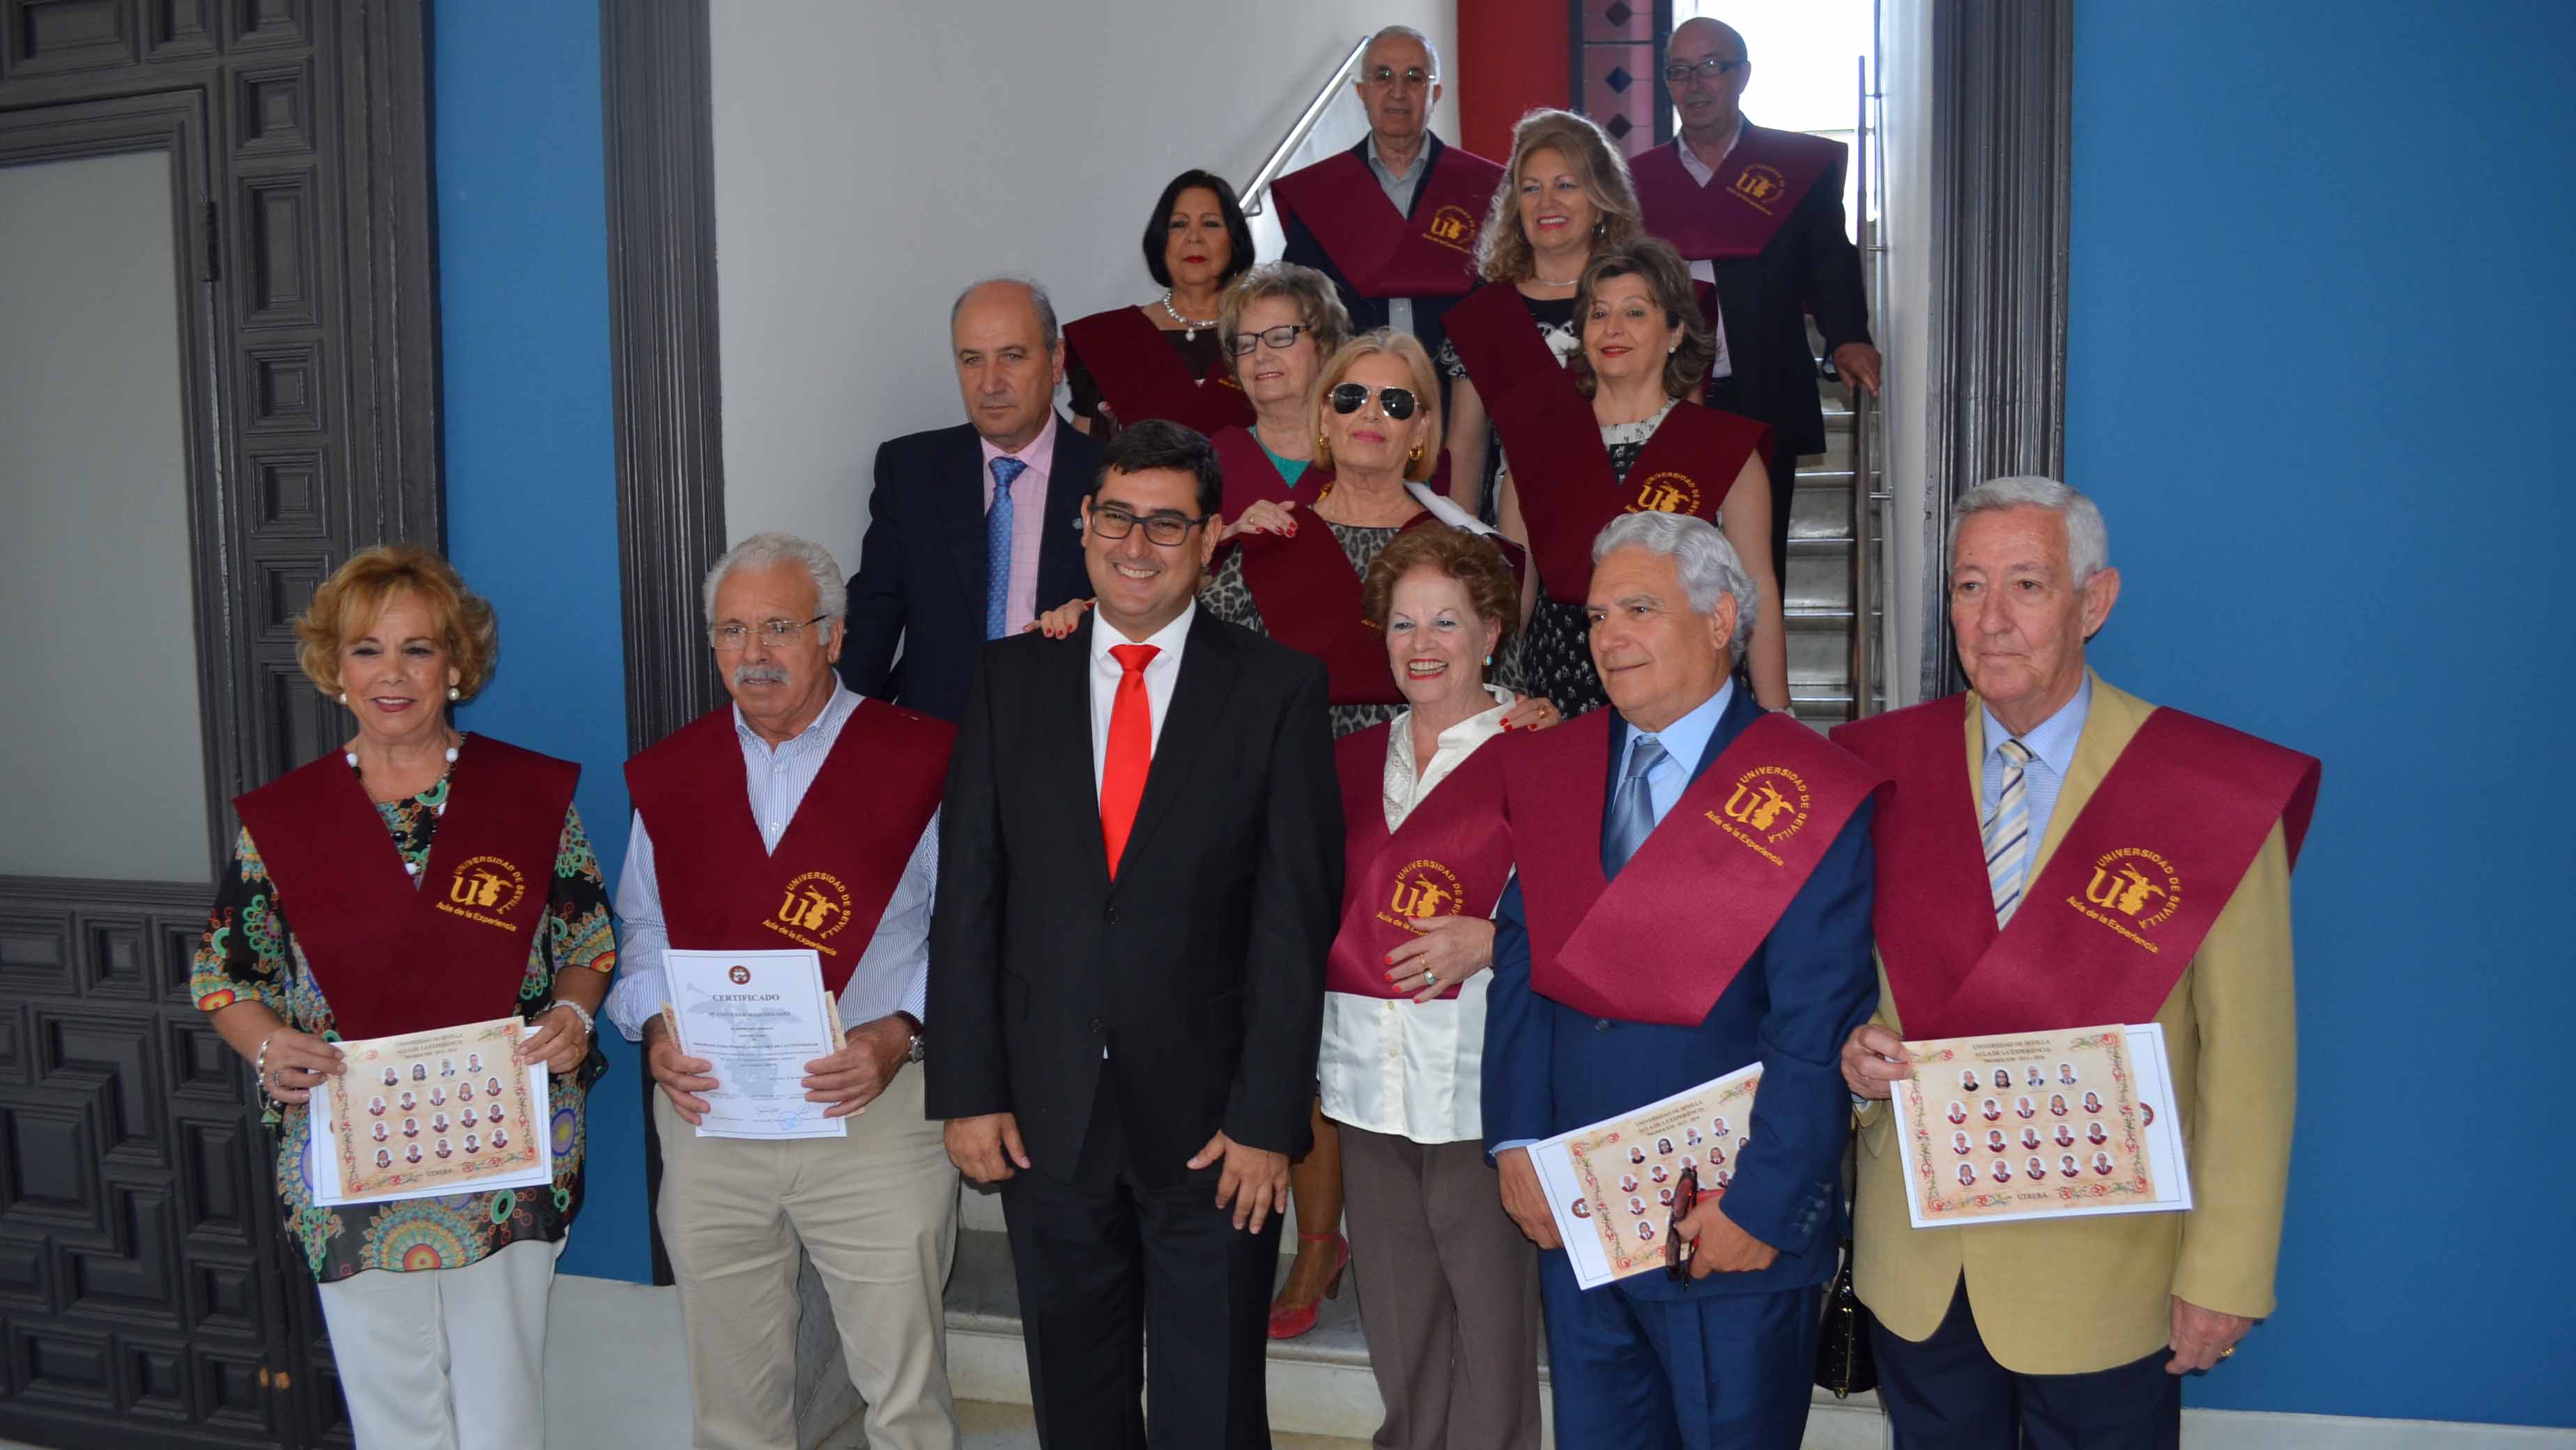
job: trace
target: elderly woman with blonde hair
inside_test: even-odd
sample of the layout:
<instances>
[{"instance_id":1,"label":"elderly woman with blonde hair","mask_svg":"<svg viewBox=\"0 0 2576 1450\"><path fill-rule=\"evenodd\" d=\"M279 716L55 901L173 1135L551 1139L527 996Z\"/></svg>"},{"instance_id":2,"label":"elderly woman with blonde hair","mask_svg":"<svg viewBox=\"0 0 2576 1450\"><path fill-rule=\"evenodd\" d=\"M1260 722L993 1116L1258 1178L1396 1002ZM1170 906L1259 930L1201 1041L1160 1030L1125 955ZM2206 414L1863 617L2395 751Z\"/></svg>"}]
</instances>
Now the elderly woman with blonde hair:
<instances>
[{"instance_id":1,"label":"elderly woman with blonde hair","mask_svg":"<svg viewBox=\"0 0 2576 1450\"><path fill-rule=\"evenodd\" d=\"M603 878L572 803L578 767L455 728L449 710L484 686L498 653L494 615L441 557L417 545L362 550L325 582L298 623L299 661L312 684L349 711L352 732L339 748L236 800L241 829L192 968L192 999L256 1073L266 1121L277 1128L276 1183L288 1229L315 1280L358 1442L368 1446L500 1447L542 1438L546 1312L557 1252L582 1203L585 1090L606 1068L591 1027L617 959ZM332 1205L316 1202L312 1096L348 1070L339 1042L428 1031L508 1016L530 1026L515 1064L545 1063L550 1075L550 1184Z\"/></svg>"},{"instance_id":2,"label":"elderly woman with blonde hair","mask_svg":"<svg viewBox=\"0 0 2576 1450\"><path fill-rule=\"evenodd\" d=\"M1284 261L1258 265L1235 279L1225 290L1219 307L1219 335L1231 359L1236 382L1251 403L1256 418L1250 427L1227 427L1209 435L1225 478L1224 516L1235 519L1256 501L1290 502L1313 499L1331 485L1331 471L1313 467L1319 440L1311 414L1313 385L1324 363L1335 356L1351 334L1350 318L1330 278L1313 269Z\"/></svg>"}]
</instances>

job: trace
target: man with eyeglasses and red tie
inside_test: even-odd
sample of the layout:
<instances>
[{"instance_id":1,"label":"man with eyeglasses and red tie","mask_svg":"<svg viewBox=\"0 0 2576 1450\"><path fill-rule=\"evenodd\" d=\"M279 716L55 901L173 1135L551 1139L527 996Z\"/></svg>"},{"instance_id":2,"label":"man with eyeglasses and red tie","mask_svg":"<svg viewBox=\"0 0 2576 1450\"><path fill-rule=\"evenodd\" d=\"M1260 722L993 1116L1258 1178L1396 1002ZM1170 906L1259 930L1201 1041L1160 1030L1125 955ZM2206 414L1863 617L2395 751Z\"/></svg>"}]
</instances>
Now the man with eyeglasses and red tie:
<instances>
[{"instance_id":1,"label":"man with eyeglasses and red tie","mask_svg":"<svg viewBox=\"0 0 2576 1450\"><path fill-rule=\"evenodd\" d=\"M1371 37L1354 88L1368 115L1372 132L1351 150L1278 178L1270 188L1285 234L1284 260L1313 268L1334 279L1357 332L1386 327L1413 335L1436 358L1443 339L1440 317L1474 287L1478 236L1504 172L1496 162L1443 142L1429 131L1432 110L1443 92L1437 52L1423 33L1398 24Z\"/></svg>"},{"instance_id":2,"label":"man with eyeglasses and red tie","mask_svg":"<svg viewBox=\"0 0 2576 1450\"><path fill-rule=\"evenodd\" d=\"M1290 1160L1307 1146L1328 949L1339 921L1343 828L1320 661L1217 619L1194 598L1219 530L1223 483L1213 447L1185 426L1146 419L1111 439L1082 508L1084 558L1097 603L1066 637L1031 632L986 644L978 658L946 787L929 996L940 1048L930 1056L928 1115L944 1121L949 1157L973 1179L1000 1185L1043 1444L1268 1447L1263 1351ZM1154 1345L1148 1380L1139 1325Z\"/></svg>"},{"instance_id":3,"label":"man with eyeglasses and red tie","mask_svg":"<svg viewBox=\"0 0 2576 1450\"><path fill-rule=\"evenodd\" d=\"M1770 464L1774 577L1785 577L1787 535L1798 457L1825 451L1815 358L1808 350L1804 319L1812 312L1838 374L1853 388L1878 392L1881 360L1872 342L1858 253L1847 233L1842 199L1848 148L1835 140L1753 126L1739 107L1753 69L1741 35L1714 19L1699 17L1676 26L1667 44L1664 77L1682 123L1676 140L1632 157L1631 168L1646 231L1671 242L1692 265L1692 276L1713 284L1711 322L1718 342L1705 400L1708 406L1769 424L1775 438Z\"/></svg>"}]
</instances>

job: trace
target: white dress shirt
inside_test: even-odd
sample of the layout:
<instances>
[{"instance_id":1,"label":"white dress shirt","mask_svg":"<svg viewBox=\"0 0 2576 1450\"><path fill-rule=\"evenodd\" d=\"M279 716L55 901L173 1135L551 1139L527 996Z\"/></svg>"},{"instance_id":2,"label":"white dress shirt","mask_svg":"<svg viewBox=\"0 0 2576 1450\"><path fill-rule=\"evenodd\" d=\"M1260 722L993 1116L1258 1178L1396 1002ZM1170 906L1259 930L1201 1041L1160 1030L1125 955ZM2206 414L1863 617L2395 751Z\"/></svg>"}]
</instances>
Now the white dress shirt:
<instances>
[{"instance_id":1,"label":"white dress shirt","mask_svg":"<svg viewBox=\"0 0 2576 1450\"><path fill-rule=\"evenodd\" d=\"M1416 1004L1408 998L1381 998L1341 992L1326 992L1318 1076L1324 1112L1337 1121L1426 1144L1481 1139L1481 1058L1491 972L1481 971L1468 978L1455 997ZM1471 754L1501 733L1503 713L1515 698L1508 690L1487 686L1498 704L1440 733L1431 761L1417 765L1408 711L1393 718L1382 784L1382 807L1391 832ZM1469 903L1490 912L1494 903Z\"/></svg>"},{"instance_id":2,"label":"white dress shirt","mask_svg":"<svg viewBox=\"0 0 2576 1450\"><path fill-rule=\"evenodd\" d=\"M852 1028L900 1010L924 1018L928 960L927 939L936 882L938 819L934 811L838 1001L844 1025ZM640 1041L644 1027L670 997L663 957L670 947L650 838L639 811L634 817L615 904L619 927L619 975L601 1013L631 1041ZM861 704L860 697L836 681L833 695L815 722L797 737L773 748L753 730L736 706L733 717L746 768L747 805L766 848L774 851L846 724ZM764 945L749 941L730 945L745 949Z\"/></svg>"},{"instance_id":3,"label":"white dress shirt","mask_svg":"<svg viewBox=\"0 0 2576 1450\"><path fill-rule=\"evenodd\" d=\"M1715 177L1715 169L1704 162L1686 140L1677 136L1672 143L1685 170L1704 190ZM1731 377L1731 367L1722 315L1722 306L1716 306L1718 316L1714 328L1714 353L1708 377L1712 379ZM1696 280L1715 285L1714 263L1707 259L1695 259L1690 262L1690 274ZM1722 163L1740 141L1744 123L1740 115L1721 159Z\"/></svg>"},{"instance_id":4,"label":"white dress shirt","mask_svg":"<svg viewBox=\"0 0 2576 1450\"><path fill-rule=\"evenodd\" d=\"M1182 653L1197 607L1194 597L1181 614L1144 641L1132 641L1093 612L1091 633L1091 753L1095 779L1095 801L1103 780L1110 727L1124 668L1110 652L1113 646L1139 642L1158 649L1143 670L1150 712L1151 742L1159 742L1179 674Z\"/></svg>"}]
</instances>

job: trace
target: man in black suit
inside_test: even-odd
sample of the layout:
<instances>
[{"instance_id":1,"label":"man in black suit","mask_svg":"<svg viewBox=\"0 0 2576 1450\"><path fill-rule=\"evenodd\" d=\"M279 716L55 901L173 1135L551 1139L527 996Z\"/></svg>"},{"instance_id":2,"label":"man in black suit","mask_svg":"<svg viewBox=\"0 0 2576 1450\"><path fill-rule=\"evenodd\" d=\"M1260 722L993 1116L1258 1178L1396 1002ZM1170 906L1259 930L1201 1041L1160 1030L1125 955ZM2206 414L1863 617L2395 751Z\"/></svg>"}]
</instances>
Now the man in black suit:
<instances>
[{"instance_id":1,"label":"man in black suit","mask_svg":"<svg viewBox=\"0 0 2576 1450\"><path fill-rule=\"evenodd\" d=\"M1001 1183L1041 1438L1048 1447L1266 1447L1265 1330L1290 1158L1306 1150L1326 959L1340 904L1342 828L1320 663L1198 610L1193 593L1217 538L1222 482L1212 446L1186 427L1154 419L1119 433L1082 508L1084 558L1097 607L1068 638L1018 634L983 648L962 715L943 803L940 892L931 929L927 1114L945 1121L949 1155L970 1178ZM1153 1340L1150 1420L1139 1412L1142 1328Z\"/></svg>"},{"instance_id":2,"label":"man in black suit","mask_svg":"<svg viewBox=\"0 0 2576 1450\"><path fill-rule=\"evenodd\" d=\"M1752 68L1742 35L1720 21L1700 16L1677 25L1668 42L1664 74L1681 122L1677 139L1634 157L1632 168L1646 230L1673 243L1692 264L1693 276L1713 283L1722 346L1705 401L1772 426L1775 446L1770 462L1775 578L1786 580L1786 545L1797 458L1825 451L1816 357L1809 349L1805 319L1812 313L1834 368L1847 385L1877 393L1882 358L1872 343L1859 255L1848 235L1842 197L1848 156L1840 141L1753 126L1739 108Z\"/></svg>"},{"instance_id":3,"label":"man in black suit","mask_svg":"<svg viewBox=\"0 0 2576 1450\"><path fill-rule=\"evenodd\" d=\"M1087 593L1077 529L1080 500L1098 465L1100 444L1060 422L1051 403L1064 363L1055 314L1043 287L1006 277L970 285L952 307L952 346L968 424L902 436L880 446L859 569L849 582L846 642L838 667L851 689L952 721L963 706L975 653L984 640L1023 629L1036 613Z\"/></svg>"}]
</instances>

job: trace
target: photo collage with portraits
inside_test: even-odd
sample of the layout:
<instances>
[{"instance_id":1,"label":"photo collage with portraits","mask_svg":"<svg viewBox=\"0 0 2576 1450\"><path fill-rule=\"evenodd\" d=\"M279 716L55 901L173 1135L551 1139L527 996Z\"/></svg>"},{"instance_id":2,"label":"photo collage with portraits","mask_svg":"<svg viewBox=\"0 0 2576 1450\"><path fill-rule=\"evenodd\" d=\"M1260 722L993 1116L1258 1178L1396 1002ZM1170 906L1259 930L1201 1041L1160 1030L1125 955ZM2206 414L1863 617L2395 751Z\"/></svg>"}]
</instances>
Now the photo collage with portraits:
<instances>
[{"instance_id":1,"label":"photo collage with portraits","mask_svg":"<svg viewBox=\"0 0 2576 1450\"><path fill-rule=\"evenodd\" d=\"M1617 1117L1532 1145L1531 1153L1580 1286L1588 1289L1636 1274L1664 1269L1682 1174L1689 1170L1703 1199L1721 1196L1731 1183L1752 1133L1752 1106L1762 1071L1759 1063Z\"/></svg>"},{"instance_id":2,"label":"photo collage with portraits","mask_svg":"<svg viewBox=\"0 0 2576 1450\"><path fill-rule=\"evenodd\" d=\"M451 1194L548 1182L552 1173L552 1143L540 1129L547 1120L546 1068L540 1063L521 1068L512 1057L525 1028L518 1017L408 1035L341 1042L348 1071L315 1096L312 1174L319 1203L350 1203Z\"/></svg>"}]
</instances>

